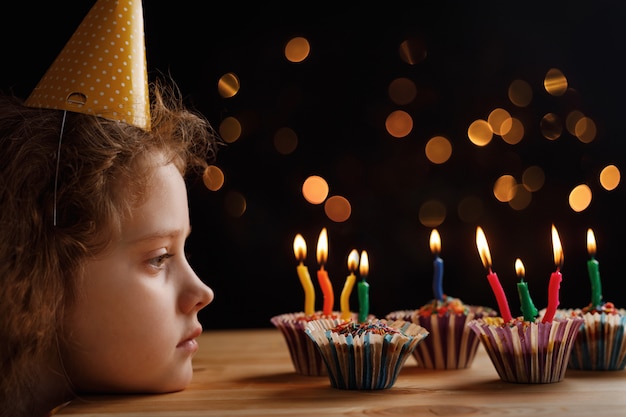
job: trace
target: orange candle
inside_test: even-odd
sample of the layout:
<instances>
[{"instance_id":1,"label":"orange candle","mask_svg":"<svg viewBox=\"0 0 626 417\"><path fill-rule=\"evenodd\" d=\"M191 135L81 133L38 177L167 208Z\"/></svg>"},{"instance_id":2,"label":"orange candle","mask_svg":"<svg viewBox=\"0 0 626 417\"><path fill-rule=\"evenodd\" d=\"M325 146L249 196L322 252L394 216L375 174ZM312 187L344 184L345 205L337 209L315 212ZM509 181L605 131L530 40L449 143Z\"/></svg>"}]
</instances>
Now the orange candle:
<instances>
[{"instance_id":1,"label":"orange candle","mask_svg":"<svg viewBox=\"0 0 626 417\"><path fill-rule=\"evenodd\" d=\"M551 275L549 283L548 294L548 304L542 322L544 323L552 321L556 312L556 310L559 304L559 296L560 284L562 280L562 276L560 272L564 260L562 248L558 233L554 225L552 225L552 239L554 260L556 269Z\"/></svg>"},{"instance_id":2,"label":"orange candle","mask_svg":"<svg viewBox=\"0 0 626 417\"><path fill-rule=\"evenodd\" d=\"M334 295L332 285L327 272L324 268L324 265L328 258L328 240L326 228L323 228L319 235L317 249L317 260L320 268L317 272L318 281L323 294L323 315L328 316L332 316L334 301Z\"/></svg>"},{"instance_id":3,"label":"orange candle","mask_svg":"<svg viewBox=\"0 0 626 417\"><path fill-rule=\"evenodd\" d=\"M483 231L481 227L477 227L476 240L477 246L483 265L488 271L487 278L497 301L499 311L504 321L507 322L511 321L513 318L511 314L506 296L497 276L491 269L491 258L488 245Z\"/></svg>"},{"instance_id":4,"label":"orange candle","mask_svg":"<svg viewBox=\"0 0 626 417\"><path fill-rule=\"evenodd\" d=\"M341 313L341 318L344 320L349 320L351 317L351 312L349 302L350 297L356 278L355 272L359 263L359 255L357 250L353 249L350 253L348 257L348 268L350 272L346 279L341 295L340 299Z\"/></svg>"},{"instance_id":5,"label":"orange candle","mask_svg":"<svg viewBox=\"0 0 626 417\"><path fill-rule=\"evenodd\" d=\"M301 234L297 234L294 240L293 246L296 259L299 263L297 267L297 273L305 294L304 309L305 316L313 316L315 312L314 310L315 294L313 283L312 283L308 269L303 263L306 257L307 252L306 243Z\"/></svg>"}]
</instances>

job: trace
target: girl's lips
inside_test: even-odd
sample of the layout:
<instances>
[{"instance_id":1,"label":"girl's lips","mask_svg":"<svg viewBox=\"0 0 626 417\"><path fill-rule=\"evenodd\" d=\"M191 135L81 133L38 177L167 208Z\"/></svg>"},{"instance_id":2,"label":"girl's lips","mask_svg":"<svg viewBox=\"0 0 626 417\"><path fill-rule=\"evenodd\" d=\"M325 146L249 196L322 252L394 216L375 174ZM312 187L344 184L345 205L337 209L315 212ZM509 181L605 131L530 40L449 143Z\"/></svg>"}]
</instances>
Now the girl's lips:
<instances>
[{"instance_id":1,"label":"girl's lips","mask_svg":"<svg viewBox=\"0 0 626 417\"><path fill-rule=\"evenodd\" d=\"M196 339L202 332L202 328L200 327L195 330L184 340L180 342L177 346L177 348L181 348L188 351L193 352L197 351L199 346Z\"/></svg>"},{"instance_id":2,"label":"girl's lips","mask_svg":"<svg viewBox=\"0 0 626 417\"><path fill-rule=\"evenodd\" d=\"M191 338L193 339L188 339L182 342L177 345L177 349L182 349L189 352L194 353L198 350L199 346L195 338Z\"/></svg>"}]
</instances>

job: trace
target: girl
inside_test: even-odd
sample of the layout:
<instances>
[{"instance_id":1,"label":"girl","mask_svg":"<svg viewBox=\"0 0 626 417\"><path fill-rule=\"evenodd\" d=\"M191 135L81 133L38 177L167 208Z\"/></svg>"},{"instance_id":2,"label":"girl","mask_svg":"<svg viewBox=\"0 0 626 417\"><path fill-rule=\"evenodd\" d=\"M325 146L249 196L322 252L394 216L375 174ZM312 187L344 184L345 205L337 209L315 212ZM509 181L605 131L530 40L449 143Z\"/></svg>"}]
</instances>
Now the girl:
<instances>
[{"instance_id":1,"label":"girl","mask_svg":"<svg viewBox=\"0 0 626 417\"><path fill-rule=\"evenodd\" d=\"M162 393L185 389L192 377L192 357L198 348L195 338L203 331L196 314L213 300L213 292L194 272L185 257L185 243L190 231L185 174L193 171L201 173L216 151L217 138L206 119L184 108L176 89L159 81L151 85L151 129L147 131L125 123L85 114L27 107L19 100L10 96L0 97L0 416L47 416L53 408L81 393Z\"/></svg>"}]
</instances>

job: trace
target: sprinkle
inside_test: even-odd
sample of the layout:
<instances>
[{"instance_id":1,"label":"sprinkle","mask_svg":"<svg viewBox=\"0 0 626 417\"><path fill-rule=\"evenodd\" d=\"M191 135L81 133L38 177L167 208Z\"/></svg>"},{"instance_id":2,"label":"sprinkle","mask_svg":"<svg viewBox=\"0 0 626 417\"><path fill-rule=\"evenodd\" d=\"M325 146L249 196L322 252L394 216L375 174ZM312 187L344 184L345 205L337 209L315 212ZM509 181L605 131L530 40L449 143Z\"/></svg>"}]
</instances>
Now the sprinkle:
<instances>
[{"instance_id":1,"label":"sprinkle","mask_svg":"<svg viewBox=\"0 0 626 417\"><path fill-rule=\"evenodd\" d=\"M362 323L357 323L353 321L347 321L337 325L332 331L334 333L345 335L351 334L353 337L360 336L367 333L383 335L390 334L397 334L401 333L398 329L388 326L384 321L370 321Z\"/></svg>"}]
</instances>

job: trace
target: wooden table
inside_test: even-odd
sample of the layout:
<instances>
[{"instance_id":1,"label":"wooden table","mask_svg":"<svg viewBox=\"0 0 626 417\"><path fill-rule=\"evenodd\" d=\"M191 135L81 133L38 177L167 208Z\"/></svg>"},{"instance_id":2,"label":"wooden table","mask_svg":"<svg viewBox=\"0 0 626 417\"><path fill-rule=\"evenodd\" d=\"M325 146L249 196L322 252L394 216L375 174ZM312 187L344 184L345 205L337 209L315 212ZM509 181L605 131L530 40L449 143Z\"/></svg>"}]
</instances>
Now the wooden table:
<instances>
[{"instance_id":1,"label":"wooden table","mask_svg":"<svg viewBox=\"0 0 626 417\"><path fill-rule=\"evenodd\" d=\"M206 331L199 339L200 350L194 358L195 372L193 383L184 391L165 395L127 396L97 396L78 399L60 411L57 415L134 417L271 416L387 416L391 415L424 416L537 416L599 417L626 416L626 371L598 372L568 370L563 381L550 384L517 384L502 382L481 345L472 367L462 370L429 370L418 368L412 357L407 360L394 386L390 389L371 391L350 391L331 388L327 377L308 377L295 374L286 345L279 330L273 329Z\"/></svg>"}]
</instances>

